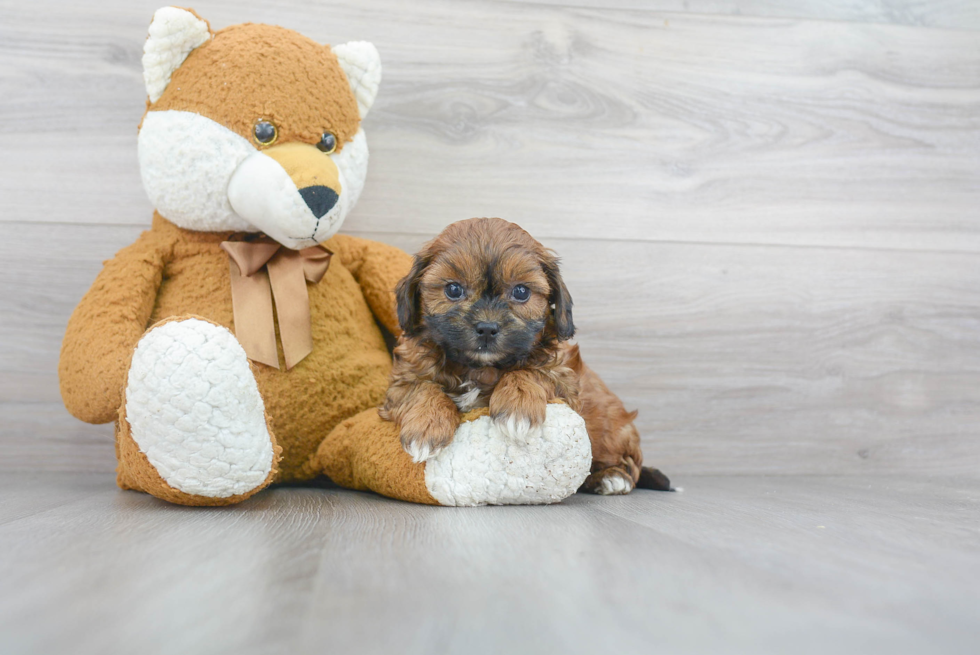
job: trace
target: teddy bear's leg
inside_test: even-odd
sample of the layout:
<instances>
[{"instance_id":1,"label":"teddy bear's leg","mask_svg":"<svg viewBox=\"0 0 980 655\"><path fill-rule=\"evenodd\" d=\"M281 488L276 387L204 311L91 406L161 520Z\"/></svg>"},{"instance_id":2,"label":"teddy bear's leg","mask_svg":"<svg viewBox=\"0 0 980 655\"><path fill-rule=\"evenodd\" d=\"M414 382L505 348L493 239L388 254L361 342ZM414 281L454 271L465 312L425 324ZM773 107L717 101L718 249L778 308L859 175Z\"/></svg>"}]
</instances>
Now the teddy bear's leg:
<instances>
[{"instance_id":1,"label":"teddy bear's leg","mask_svg":"<svg viewBox=\"0 0 980 655\"><path fill-rule=\"evenodd\" d=\"M320 469L338 484L355 489L370 490L391 497L415 502L456 506L555 503L574 493L587 477L591 466L591 446L583 418L565 404L550 404L540 435L526 442L514 440L502 433L484 409L471 411L464 415L452 443L433 458L416 465L402 448L397 426L380 418L376 409L368 410L338 425L321 445L315 458Z\"/></svg>"},{"instance_id":2,"label":"teddy bear's leg","mask_svg":"<svg viewBox=\"0 0 980 655\"><path fill-rule=\"evenodd\" d=\"M263 402L243 348L228 329L199 318L172 319L149 329L137 345L132 361L117 428L118 483L121 488L144 491L171 502L188 505L228 505L245 499L272 482L280 450L269 428Z\"/></svg>"}]
</instances>

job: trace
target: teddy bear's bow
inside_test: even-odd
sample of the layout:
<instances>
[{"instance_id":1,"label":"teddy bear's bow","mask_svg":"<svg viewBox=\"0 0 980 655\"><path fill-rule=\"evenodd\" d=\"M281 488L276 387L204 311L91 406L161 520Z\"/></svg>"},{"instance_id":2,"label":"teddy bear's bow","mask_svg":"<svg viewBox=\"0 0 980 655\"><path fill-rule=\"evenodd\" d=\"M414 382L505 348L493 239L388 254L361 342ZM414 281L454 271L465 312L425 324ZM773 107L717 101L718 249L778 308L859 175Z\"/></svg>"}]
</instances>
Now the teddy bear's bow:
<instances>
[{"instance_id":1,"label":"teddy bear's bow","mask_svg":"<svg viewBox=\"0 0 980 655\"><path fill-rule=\"evenodd\" d=\"M313 350L309 297L306 282L318 283L326 273L333 253L325 247L319 245L297 251L286 248L266 236L248 241L240 240L223 241L220 246L229 256L229 261L235 330L235 334L250 359L279 369L272 304L274 299L286 367L290 369L307 356Z\"/></svg>"}]
</instances>

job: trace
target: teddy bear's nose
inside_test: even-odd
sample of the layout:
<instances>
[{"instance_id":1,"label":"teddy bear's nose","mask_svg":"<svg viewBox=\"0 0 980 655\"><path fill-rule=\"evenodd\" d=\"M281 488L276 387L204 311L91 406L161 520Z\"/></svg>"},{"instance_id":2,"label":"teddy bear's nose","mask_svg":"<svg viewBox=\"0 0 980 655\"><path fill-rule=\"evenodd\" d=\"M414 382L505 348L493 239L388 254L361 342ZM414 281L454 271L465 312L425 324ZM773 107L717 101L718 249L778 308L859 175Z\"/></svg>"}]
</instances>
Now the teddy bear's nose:
<instances>
[{"instance_id":1,"label":"teddy bear's nose","mask_svg":"<svg viewBox=\"0 0 980 655\"><path fill-rule=\"evenodd\" d=\"M317 185L299 189L300 194L316 218L321 218L334 207L338 199L338 194L332 189L326 186Z\"/></svg>"}]
</instances>

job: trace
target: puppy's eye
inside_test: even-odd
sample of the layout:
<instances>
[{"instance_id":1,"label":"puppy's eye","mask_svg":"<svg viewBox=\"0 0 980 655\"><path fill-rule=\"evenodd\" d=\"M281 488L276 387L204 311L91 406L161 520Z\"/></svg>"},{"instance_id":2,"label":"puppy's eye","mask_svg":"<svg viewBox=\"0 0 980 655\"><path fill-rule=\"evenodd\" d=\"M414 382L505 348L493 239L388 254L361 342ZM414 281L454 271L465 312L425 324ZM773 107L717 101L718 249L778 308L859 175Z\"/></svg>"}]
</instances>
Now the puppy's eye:
<instances>
[{"instance_id":1,"label":"puppy's eye","mask_svg":"<svg viewBox=\"0 0 980 655\"><path fill-rule=\"evenodd\" d=\"M263 145L270 145L276 141L278 134L276 126L271 122L264 120L260 120L255 125L253 129L253 136L256 141Z\"/></svg>"},{"instance_id":2,"label":"puppy's eye","mask_svg":"<svg viewBox=\"0 0 980 655\"><path fill-rule=\"evenodd\" d=\"M518 285L513 288L511 295L514 300L520 302L524 302L528 300L530 296L530 290L526 286L522 285Z\"/></svg>"},{"instance_id":3,"label":"puppy's eye","mask_svg":"<svg viewBox=\"0 0 980 655\"><path fill-rule=\"evenodd\" d=\"M458 300L462 298L464 294L464 288L459 284L454 282L446 285L445 289L445 293L447 297L451 300Z\"/></svg>"},{"instance_id":4,"label":"puppy's eye","mask_svg":"<svg viewBox=\"0 0 980 655\"><path fill-rule=\"evenodd\" d=\"M328 131L323 133L319 142L318 142L316 147L321 151L327 154L331 154L336 150L337 140L334 134Z\"/></svg>"}]
</instances>

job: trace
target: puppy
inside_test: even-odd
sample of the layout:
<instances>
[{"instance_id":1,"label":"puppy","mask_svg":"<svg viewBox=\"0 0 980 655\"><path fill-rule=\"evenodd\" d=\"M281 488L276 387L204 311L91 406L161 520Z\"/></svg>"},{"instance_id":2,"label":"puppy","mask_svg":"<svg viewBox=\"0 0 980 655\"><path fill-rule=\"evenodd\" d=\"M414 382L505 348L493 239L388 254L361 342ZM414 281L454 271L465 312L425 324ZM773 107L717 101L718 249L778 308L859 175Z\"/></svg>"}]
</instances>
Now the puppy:
<instances>
[{"instance_id":1,"label":"puppy","mask_svg":"<svg viewBox=\"0 0 980 655\"><path fill-rule=\"evenodd\" d=\"M669 490L669 481L659 471L643 468L639 434L632 423L637 412L627 412L622 403L582 361L577 347L565 343L573 336L572 299L560 275L558 259L517 225L498 218L476 218L452 224L416 255L411 271L396 287L398 319L403 332L393 353L392 378L380 416L399 425L402 445L417 463L434 456L450 443L460 423L460 412L486 406L501 432L512 439L525 441L539 436L549 400L561 399L583 416L592 443L593 466L582 490L605 494L627 494L636 486Z\"/></svg>"}]
</instances>

